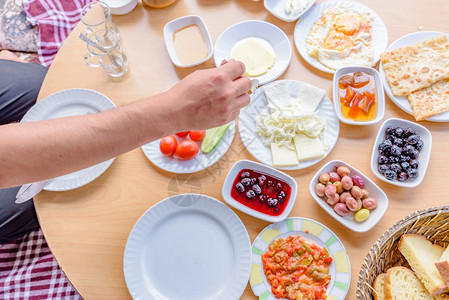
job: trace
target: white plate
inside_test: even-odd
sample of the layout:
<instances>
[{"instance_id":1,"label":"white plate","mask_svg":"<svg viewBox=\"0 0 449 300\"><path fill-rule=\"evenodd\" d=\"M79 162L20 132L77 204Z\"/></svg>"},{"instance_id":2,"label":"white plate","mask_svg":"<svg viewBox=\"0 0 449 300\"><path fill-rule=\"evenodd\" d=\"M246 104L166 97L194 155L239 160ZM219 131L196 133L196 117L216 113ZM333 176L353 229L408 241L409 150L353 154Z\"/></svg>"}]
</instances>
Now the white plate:
<instances>
[{"instance_id":1,"label":"white plate","mask_svg":"<svg viewBox=\"0 0 449 300\"><path fill-rule=\"evenodd\" d=\"M245 38L254 37L263 39L271 44L275 52L276 60L273 66L268 71L268 72L259 76L252 77L250 78L259 80L260 85L267 83L276 79L284 73L290 62L292 52L289 40L285 33L279 28L272 24L264 21L254 20L249 20L238 23L228 28L220 35L216 41L214 51L214 61L217 67L221 65L221 63L224 59L229 60L231 50L236 43Z\"/></svg>"},{"instance_id":2,"label":"white plate","mask_svg":"<svg viewBox=\"0 0 449 300\"><path fill-rule=\"evenodd\" d=\"M262 163L272 166L272 162L271 149L265 146L262 140L255 130L255 124L254 117L260 113L267 105L264 89L267 86L263 86L256 91L251 97L251 102L246 109L241 111L239 119L239 132L244 145L251 155ZM336 115L332 101L325 95L318 108L318 116L327 119L327 129L324 135L324 139L328 142L329 148L325 151L325 155L321 158L309 160L301 162L296 166L284 167L275 167L279 169L292 170L302 169L309 167L317 163L326 157L331 151L337 142L339 131L339 121ZM296 97L303 83L299 81L291 80L284 80L291 83L288 85L290 97Z\"/></svg>"},{"instance_id":3,"label":"white plate","mask_svg":"<svg viewBox=\"0 0 449 300\"><path fill-rule=\"evenodd\" d=\"M421 32L417 32L406 35L398 39L391 44L385 51L390 51L398 48L408 46L425 40L431 38L439 36L446 34L449 39L449 34L444 33L440 32L430 31L425 31ZM404 111L411 115L413 115L411 107L409 102L406 97L400 96L394 96L392 91L387 81L382 63L380 63L379 70L382 80L385 91L390 99L399 107ZM426 119L427 121L440 122L449 122L449 111L432 116Z\"/></svg>"},{"instance_id":4,"label":"white plate","mask_svg":"<svg viewBox=\"0 0 449 300\"><path fill-rule=\"evenodd\" d=\"M242 222L232 210L220 201L207 196L195 194L183 194L170 197L158 203L145 212L137 222L129 235L124 252L124 273L127 286L131 295L135 299L182 299L186 300L217 299L239 299L247 284L251 265L251 248L249 236Z\"/></svg>"},{"instance_id":5,"label":"white plate","mask_svg":"<svg viewBox=\"0 0 449 300\"><path fill-rule=\"evenodd\" d=\"M310 64L321 71L328 73L335 73L336 70L333 70L321 64L318 60L307 53L306 42L306 38L311 28L315 23L315 22L321 18L324 11L325 10L332 7L338 7L342 6L356 10L367 10L373 15L372 30L372 38L374 57L374 66L380 59L380 54L384 52L388 44L388 33L385 25L381 18L371 9L366 6L355 1L326 1L313 6L306 14L304 14L302 19L297 22L294 33L294 39L296 47L301 56Z\"/></svg>"},{"instance_id":6,"label":"white plate","mask_svg":"<svg viewBox=\"0 0 449 300\"><path fill-rule=\"evenodd\" d=\"M83 115L104 111L115 108L115 104L108 98L99 92L87 89L68 89L52 94L36 104L26 113L21 122L27 122L45 120L64 117ZM109 160L87 168L69 174L54 178L49 181L44 189L50 191L64 191L77 188L87 184L99 177L112 163L114 159Z\"/></svg>"},{"instance_id":7,"label":"white plate","mask_svg":"<svg viewBox=\"0 0 449 300\"><path fill-rule=\"evenodd\" d=\"M263 270L263 265L261 257L268 248L269 244L275 239L281 238L285 238L291 235L299 235L307 241L312 242L322 248L326 248L333 260L330 266L330 270L331 280L327 288L328 299L345 299L349 289L351 277L350 261L343 244L338 238L330 229L318 222L307 218L296 217L294 218L289 218L281 222L272 224L266 227L256 238L252 246L252 270L250 278L250 284L254 293L259 299L274 300L278 299L271 294L271 287L267 280Z\"/></svg>"},{"instance_id":8,"label":"white plate","mask_svg":"<svg viewBox=\"0 0 449 300\"><path fill-rule=\"evenodd\" d=\"M141 147L147 158L155 165L161 169L172 173L185 174L193 173L201 171L215 164L228 150L233 140L235 133L235 121L232 121L228 129L217 146L211 153L205 154L199 150L198 154L195 158L188 160L181 160L174 157L168 157L163 155L160 150L159 147L160 140L152 142ZM179 141L184 140L174 135ZM198 144L200 148L200 143L198 143Z\"/></svg>"},{"instance_id":9,"label":"white plate","mask_svg":"<svg viewBox=\"0 0 449 300\"><path fill-rule=\"evenodd\" d=\"M349 229L356 232L365 232L373 228L378 223L385 213L388 207L388 196L372 181L368 177L352 166L345 162L340 160L333 160L324 165L314 176L309 185L309 191L311 195L317 203L320 206L331 216L340 223ZM370 211L370 215L368 219L363 222L359 222L355 221L353 213L345 217L342 217L335 212L332 206L327 203L325 199L316 195L315 191L315 187L319 180L319 176L323 173L328 173L335 170L335 166L347 166L351 172L349 176L358 175L363 178L365 185L365 189L369 191L370 197L374 198L378 200L378 207L375 209Z\"/></svg>"},{"instance_id":10,"label":"white plate","mask_svg":"<svg viewBox=\"0 0 449 300\"><path fill-rule=\"evenodd\" d=\"M285 21L286 22L292 22L296 20L302 16L307 10L311 8L316 1L317 0L308 0L308 1L304 9L300 13L294 14L293 12L289 14L287 14L285 10L286 2L288 0L264 0L264 7L273 15L281 20Z\"/></svg>"}]
</instances>

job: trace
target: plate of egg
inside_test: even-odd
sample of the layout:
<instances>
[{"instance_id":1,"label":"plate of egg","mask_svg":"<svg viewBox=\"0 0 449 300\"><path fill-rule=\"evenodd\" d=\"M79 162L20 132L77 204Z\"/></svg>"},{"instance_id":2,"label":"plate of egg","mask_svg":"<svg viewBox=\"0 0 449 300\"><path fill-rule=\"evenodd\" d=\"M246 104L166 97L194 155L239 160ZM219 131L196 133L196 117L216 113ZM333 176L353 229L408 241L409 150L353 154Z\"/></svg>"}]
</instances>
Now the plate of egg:
<instances>
[{"instance_id":1,"label":"plate of egg","mask_svg":"<svg viewBox=\"0 0 449 300\"><path fill-rule=\"evenodd\" d=\"M381 18L371 9L366 6L354 1L326 1L312 7L295 26L294 37L295 44L300 54L309 64L322 71L328 73L334 73L338 68L349 66L357 66L372 67L377 64L380 58L380 54L385 51L388 43L388 35L386 27Z\"/></svg>"}]
</instances>

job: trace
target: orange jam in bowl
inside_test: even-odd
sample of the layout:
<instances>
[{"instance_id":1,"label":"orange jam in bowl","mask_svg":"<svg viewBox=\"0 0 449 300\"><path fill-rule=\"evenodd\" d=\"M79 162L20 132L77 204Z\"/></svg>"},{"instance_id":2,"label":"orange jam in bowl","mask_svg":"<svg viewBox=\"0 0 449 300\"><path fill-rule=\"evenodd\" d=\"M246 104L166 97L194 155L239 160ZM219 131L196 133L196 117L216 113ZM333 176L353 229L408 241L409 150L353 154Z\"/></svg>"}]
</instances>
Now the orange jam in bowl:
<instances>
[{"instance_id":1,"label":"orange jam in bowl","mask_svg":"<svg viewBox=\"0 0 449 300\"><path fill-rule=\"evenodd\" d=\"M338 81L340 105L342 114L345 118L357 121L369 121L375 119L377 114L377 101L376 88L374 76L363 72L354 72L341 76Z\"/></svg>"}]
</instances>

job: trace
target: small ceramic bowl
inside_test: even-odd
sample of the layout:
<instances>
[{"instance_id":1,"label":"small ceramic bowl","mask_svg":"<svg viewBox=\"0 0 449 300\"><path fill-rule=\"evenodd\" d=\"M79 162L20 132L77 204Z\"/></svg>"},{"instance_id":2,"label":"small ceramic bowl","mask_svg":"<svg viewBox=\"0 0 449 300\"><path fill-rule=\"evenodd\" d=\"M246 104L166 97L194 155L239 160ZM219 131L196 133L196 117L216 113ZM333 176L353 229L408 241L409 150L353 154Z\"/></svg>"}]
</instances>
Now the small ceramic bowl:
<instances>
[{"instance_id":1,"label":"small ceramic bowl","mask_svg":"<svg viewBox=\"0 0 449 300\"><path fill-rule=\"evenodd\" d=\"M111 11L112 14L117 15L123 15L128 13L132 11L136 6L138 2L138 0L101 0L104 2L110 7Z\"/></svg>"},{"instance_id":2,"label":"small ceramic bowl","mask_svg":"<svg viewBox=\"0 0 449 300\"><path fill-rule=\"evenodd\" d=\"M287 14L286 9L286 2L289 0L265 0L264 2L264 6L266 10L279 19L286 22L293 22L295 21L303 15L307 10L311 8L316 1L317 0L307 0L303 10L297 13L292 12Z\"/></svg>"},{"instance_id":3,"label":"small ceramic bowl","mask_svg":"<svg viewBox=\"0 0 449 300\"><path fill-rule=\"evenodd\" d=\"M380 127L375 141L373 147L371 159L371 168L376 177L388 183L398 186L410 188L418 186L424 178L428 165L430 157L432 145L432 136L429 130L423 126L413 122L402 119L392 118L386 120ZM418 167L418 177L409 179L405 181L389 180L382 174L378 170L379 145L386 139L385 129L390 126L395 127L401 127L404 129L407 127L411 127L418 134L423 142L423 146L418 157L419 166Z\"/></svg>"},{"instance_id":4,"label":"small ceramic bowl","mask_svg":"<svg viewBox=\"0 0 449 300\"><path fill-rule=\"evenodd\" d=\"M203 20L198 16L194 15L190 15L175 19L167 23L164 27L164 36L166 47L168 51L170 58L175 66L182 68L186 68L195 66L200 64L208 60L212 57L213 53L213 46L209 32ZM190 25L196 25L200 29L205 41L207 49L207 55L205 58L190 64L183 64L180 60L176 52L173 41L174 36L175 32Z\"/></svg>"},{"instance_id":5,"label":"small ceramic bowl","mask_svg":"<svg viewBox=\"0 0 449 300\"><path fill-rule=\"evenodd\" d=\"M227 175L223 184L222 195L225 201L231 206L251 216L270 222L279 222L287 218L296 200L297 190L297 183L292 177L271 167L262 164L247 160L240 160L233 165ZM231 195L231 191L234 187L234 182L239 172L244 169L249 169L275 178L290 186L291 189L290 196L287 200L287 204L284 210L281 214L275 216L260 212L243 204L236 200ZM252 201L260 201L257 195Z\"/></svg>"},{"instance_id":6,"label":"small ceramic bowl","mask_svg":"<svg viewBox=\"0 0 449 300\"><path fill-rule=\"evenodd\" d=\"M337 160L333 160L324 165L315 175L311 181L309 187L310 193L317 203L319 205L330 215L340 223L349 229L356 232L365 232L371 229L378 223L385 213L388 207L388 198L384 192L372 181L365 175L354 167L343 161ZM370 215L367 220L360 222L356 221L354 217L354 212L351 212L349 216L343 217L339 215L334 211L333 206L329 205L324 198L318 196L315 192L315 187L318 182L319 184L319 178L322 173L328 173L333 171L340 166L346 166L350 171L350 176L359 175L364 181L364 187L369 193L369 197L377 199L378 203L378 207L370 211Z\"/></svg>"},{"instance_id":7,"label":"small ceramic bowl","mask_svg":"<svg viewBox=\"0 0 449 300\"><path fill-rule=\"evenodd\" d=\"M353 125L369 125L374 124L380 122L384 118L385 112L385 101L384 92L380 76L377 70L369 67L364 67L355 66L351 67L345 67L338 69L334 75L333 80L333 100L336 114L342 123ZM341 109L341 104L339 100L339 91L338 82L341 77L346 74L355 72L363 72L368 74L374 76L376 92L377 109L376 116L373 120L365 121L358 121L347 118L343 116Z\"/></svg>"}]
</instances>

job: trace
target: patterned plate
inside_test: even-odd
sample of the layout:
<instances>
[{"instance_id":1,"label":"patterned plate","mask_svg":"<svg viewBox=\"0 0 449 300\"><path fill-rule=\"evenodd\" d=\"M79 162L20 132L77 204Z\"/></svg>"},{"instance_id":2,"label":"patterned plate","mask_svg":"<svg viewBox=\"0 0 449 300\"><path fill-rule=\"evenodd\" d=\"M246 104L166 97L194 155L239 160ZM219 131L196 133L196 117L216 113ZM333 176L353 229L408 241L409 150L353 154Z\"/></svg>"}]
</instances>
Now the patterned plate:
<instances>
[{"instance_id":1,"label":"patterned plate","mask_svg":"<svg viewBox=\"0 0 449 300\"><path fill-rule=\"evenodd\" d=\"M342 243L332 231L318 222L306 218L296 217L294 218L288 218L281 222L271 224L264 229L256 238L252 246L252 265L250 277L250 284L254 293L261 300L276 300L275 296L271 293L271 287L266 278L263 271L263 266L261 257L273 240L281 237L284 238L291 235L299 235L306 240L314 243L321 247L327 248L329 254L333 259L330 269L331 280L327 289L328 300L334 300L345 299L349 289L351 277L350 260Z\"/></svg>"}]
</instances>

